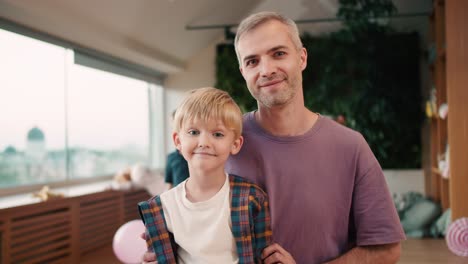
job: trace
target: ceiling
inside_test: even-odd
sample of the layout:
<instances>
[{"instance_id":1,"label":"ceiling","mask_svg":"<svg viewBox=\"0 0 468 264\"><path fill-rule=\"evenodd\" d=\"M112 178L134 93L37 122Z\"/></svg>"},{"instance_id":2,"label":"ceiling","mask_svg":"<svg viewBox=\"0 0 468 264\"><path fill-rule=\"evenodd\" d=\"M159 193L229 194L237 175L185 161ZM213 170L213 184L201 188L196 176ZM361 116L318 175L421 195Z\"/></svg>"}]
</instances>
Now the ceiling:
<instances>
[{"instance_id":1,"label":"ceiling","mask_svg":"<svg viewBox=\"0 0 468 264\"><path fill-rule=\"evenodd\" d=\"M223 38L224 29L194 30L186 30L187 26L195 26L237 24L242 18L251 13L263 10L279 11L295 20L326 18L334 18L338 5L338 0L199 0L79 0L43 0L39 1L27 0L0 0L0 17L5 19L74 43L87 48L101 52L168 74L183 71L188 61L207 46ZM400 13L428 12L431 8L431 0L394 0ZM341 25L337 22L299 24L300 30L314 34L318 34L335 30ZM426 30L427 24L420 22L428 19L424 17L403 19L394 19L402 30Z\"/></svg>"}]
</instances>

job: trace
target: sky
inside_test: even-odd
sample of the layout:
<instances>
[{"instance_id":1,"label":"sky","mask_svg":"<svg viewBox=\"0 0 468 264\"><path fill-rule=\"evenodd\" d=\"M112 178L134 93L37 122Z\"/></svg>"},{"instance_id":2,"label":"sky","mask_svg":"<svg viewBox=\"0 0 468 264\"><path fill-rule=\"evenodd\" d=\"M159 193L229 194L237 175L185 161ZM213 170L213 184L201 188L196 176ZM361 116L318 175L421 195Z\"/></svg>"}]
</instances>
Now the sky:
<instances>
[{"instance_id":1,"label":"sky","mask_svg":"<svg viewBox=\"0 0 468 264\"><path fill-rule=\"evenodd\" d=\"M47 149L62 149L65 145L65 105L67 105L68 117L69 145L98 149L113 149L128 145L138 145L146 148L148 141L148 83L122 76L78 65L73 65L73 51L62 47L53 45L0 29L0 153L10 144L20 151L25 149L27 133L32 127L37 126L44 132Z\"/></svg>"}]
</instances>

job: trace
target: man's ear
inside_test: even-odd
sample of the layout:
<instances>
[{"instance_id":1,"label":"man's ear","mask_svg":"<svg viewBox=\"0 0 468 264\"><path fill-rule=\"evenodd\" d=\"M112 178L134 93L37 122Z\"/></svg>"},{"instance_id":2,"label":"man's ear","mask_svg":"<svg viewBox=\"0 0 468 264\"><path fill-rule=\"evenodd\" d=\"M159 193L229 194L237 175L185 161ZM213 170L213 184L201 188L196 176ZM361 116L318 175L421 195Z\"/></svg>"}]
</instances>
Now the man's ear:
<instances>
[{"instance_id":1,"label":"man's ear","mask_svg":"<svg viewBox=\"0 0 468 264\"><path fill-rule=\"evenodd\" d=\"M172 136L175 147L180 151L181 151L181 144L179 136L177 132L173 132Z\"/></svg>"},{"instance_id":2,"label":"man's ear","mask_svg":"<svg viewBox=\"0 0 468 264\"><path fill-rule=\"evenodd\" d=\"M242 76L243 76L243 70L242 66L239 66L239 69Z\"/></svg>"},{"instance_id":3,"label":"man's ear","mask_svg":"<svg viewBox=\"0 0 468 264\"><path fill-rule=\"evenodd\" d=\"M308 56L306 48L302 48L300 52L301 65L301 69L302 71L306 68L307 64L307 60Z\"/></svg>"},{"instance_id":4,"label":"man's ear","mask_svg":"<svg viewBox=\"0 0 468 264\"><path fill-rule=\"evenodd\" d=\"M236 155L240 150L243 144L243 137L241 136L235 140L234 141L231 148L231 152L229 152L233 155Z\"/></svg>"}]
</instances>

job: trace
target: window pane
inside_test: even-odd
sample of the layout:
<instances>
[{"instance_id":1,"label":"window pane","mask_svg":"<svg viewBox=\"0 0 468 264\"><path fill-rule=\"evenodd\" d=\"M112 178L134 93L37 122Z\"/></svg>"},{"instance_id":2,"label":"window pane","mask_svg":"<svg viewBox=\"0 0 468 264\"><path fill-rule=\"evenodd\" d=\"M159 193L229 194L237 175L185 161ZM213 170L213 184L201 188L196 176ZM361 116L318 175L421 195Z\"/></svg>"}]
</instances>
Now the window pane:
<instances>
[{"instance_id":1,"label":"window pane","mask_svg":"<svg viewBox=\"0 0 468 264\"><path fill-rule=\"evenodd\" d=\"M0 184L0 188L5 187L61 180L65 180L65 133L64 126L65 122L64 105L64 77L65 49L60 47L0 29Z\"/></svg>"},{"instance_id":2,"label":"window pane","mask_svg":"<svg viewBox=\"0 0 468 264\"><path fill-rule=\"evenodd\" d=\"M110 175L136 163L148 164L149 142L148 83L138 80L91 68L74 64L71 68L68 96L68 128L70 163L70 173L72 178L77 178Z\"/></svg>"}]
</instances>

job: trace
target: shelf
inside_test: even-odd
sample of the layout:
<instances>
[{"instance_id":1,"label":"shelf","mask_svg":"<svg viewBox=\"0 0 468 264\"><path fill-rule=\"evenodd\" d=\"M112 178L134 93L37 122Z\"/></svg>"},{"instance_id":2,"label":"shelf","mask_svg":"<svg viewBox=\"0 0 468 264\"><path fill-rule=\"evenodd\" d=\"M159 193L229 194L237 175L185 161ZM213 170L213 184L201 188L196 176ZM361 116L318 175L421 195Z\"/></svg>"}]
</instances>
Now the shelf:
<instances>
[{"instance_id":1,"label":"shelf","mask_svg":"<svg viewBox=\"0 0 468 264\"><path fill-rule=\"evenodd\" d=\"M446 50L447 49L443 48L439 50L438 50L437 54L437 58L440 60L445 61L446 59Z\"/></svg>"},{"instance_id":2,"label":"shelf","mask_svg":"<svg viewBox=\"0 0 468 264\"><path fill-rule=\"evenodd\" d=\"M436 174L442 178L444 180L448 181L450 177L446 177L448 178L442 176L442 170L441 172L438 168L432 167L431 170L434 174Z\"/></svg>"},{"instance_id":3,"label":"shelf","mask_svg":"<svg viewBox=\"0 0 468 264\"><path fill-rule=\"evenodd\" d=\"M466 187L468 183L468 163L466 159L466 151L468 147L468 133L464 126L468 121L468 109L466 105L468 79L465 77L468 70L468 62L466 58L466 47L459 43L468 43L468 30L466 30L466 10L468 10L468 0L452 1L434 0L432 13L430 17L430 26L431 40L436 46L429 46L429 57L432 63L429 70L433 84L429 89L435 88L435 92L437 99L437 107L446 102L450 107L448 115L445 119L435 116L430 118L430 127L431 131L430 142L431 146L430 165L427 163L426 188L428 195L436 201L441 203L443 209L451 208L452 220L468 216L468 193ZM449 178L442 177L442 171L438 168L441 155L448 154L450 158L449 171ZM445 153L447 144L449 147L449 153Z\"/></svg>"},{"instance_id":4,"label":"shelf","mask_svg":"<svg viewBox=\"0 0 468 264\"><path fill-rule=\"evenodd\" d=\"M437 0L433 1L433 8L436 9L442 7L446 6L445 5L445 0Z\"/></svg>"}]
</instances>

